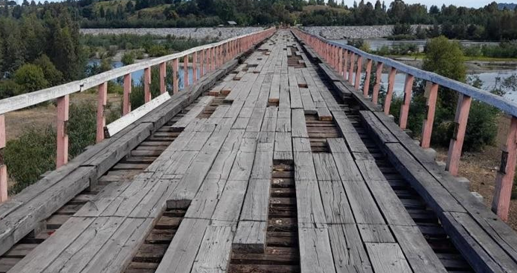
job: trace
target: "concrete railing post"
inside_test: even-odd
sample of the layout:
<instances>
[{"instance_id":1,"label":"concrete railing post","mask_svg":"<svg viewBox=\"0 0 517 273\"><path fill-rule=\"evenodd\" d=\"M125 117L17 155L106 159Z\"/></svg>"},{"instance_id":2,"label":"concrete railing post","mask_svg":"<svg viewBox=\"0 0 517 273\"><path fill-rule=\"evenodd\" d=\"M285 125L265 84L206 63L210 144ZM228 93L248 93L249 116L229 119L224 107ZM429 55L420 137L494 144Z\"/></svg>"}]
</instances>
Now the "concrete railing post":
<instances>
[{"instance_id":1,"label":"concrete railing post","mask_svg":"<svg viewBox=\"0 0 517 273\"><path fill-rule=\"evenodd\" d=\"M173 86L173 94L177 94L179 91L179 59L177 58L172 61L172 68Z\"/></svg>"},{"instance_id":2,"label":"concrete railing post","mask_svg":"<svg viewBox=\"0 0 517 273\"><path fill-rule=\"evenodd\" d=\"M4 151L6 144L5 118L5 115L0 115L0 152L2 156L0 158L0 203L4 202L8 200L8 183L7 168L5 164Z\"/></svg>"},{"instance_id":3,"label":"concrete railing post","mask_svg":"<svg viewBox=\"0 0 517 273\"><path fill-rule=\"evenodd\" d=\"M367 98L369 97L369 93L371 74L371 70L373 61L370 59L368 59L367 62L365 75L365 79L363 89L363 95L366 99Z\"/></svg>"},{"instance_id":4,"label":"concrete railing post","mask_svg":"<svg viewBox=\"0 0 517 273\"><path fill-rule=\"evenodd\" d=\"M68 162L68 142L67 125L69 118L69 95L64 96L57 99L57 125L56 123L57 142L56 165L56 169L64 165Z\"/></svg>"},{"instance_id":5,"label":"concrete railing post","mask_svg":"<svg viewBox=\"0 0 517 273\"><path fill-rule=\"evenodd\" d=\"M492 204L492 211L498 215L503 221L507 221L508 217L512 192L513 182L515 174L517 147L517 118L512 116L510 126L505 145L502 148L501 164L496 177L496 181L494 197Z\"/></svg>"},{"instance_id":6,"label":"concrete railing post","mask_svg":"<svg viewBox=\"0 0 517 273\"><path fill-rule=\"evenodd\" d=\"M354 84L355 89L359 90L360 86L361 75L362 71L362 67L363 57L359 55L359 56L357 60L357 68L355 76L355 86Z\"/></svg>"},{"instance_id":7,"label":"concrete railing post","mask_svg":"<svg viewBox=\"0 0 517 273\"><path fill-rule=\"evenodd\" d=\"M189 85L189 72L188 67L189 61L189 57L187 54L183 59L183 77L184 89L188 87Z\"/></svg>"},{"instance_id":8,"label":"concrete railing post","mask_svg":"<svg viewBox=\"0 0 517 273\"><path fill-rule=\"evenodd\" d=\"M404 89L404 94L403 103L401 107L400 114L399 123L399 127L404 130L406 129L410 105L412 97L412 91L414 79L413 75L408 74L406 77Z\"/></svg>"},{"instance_id":9,"label":"concrete railing post","mask_svg":"<svg viewBox=\"0 0 517 273\"><path fill-rule=\"evenodd\" d=\"M193 72L193 83L194 85L197 81L197 66L198 58L198 54L199 53L195 52L193 54L192 66Z\"/></svg>"},{"instance_id":10,"label":"concrete railing post","mask_svg":"<svg viewBox=\"0 0 517 273\"><path fill-rule=\"evenodd\" d=\"M151 101L152 97L150 87L151 89L151 67L149 67L144 69L144 99L145 103Z\"/></svg>"},{"instance_id":11,"label":"concrete railing post","mask_svg":"<svg viewBox=\"0 0 517 273\"><path fill-rule=\"evenodd\" d=\"M347 70L349 63L349 51L347 50L345 50L344 55L344 59L343 70L342 75L345 80L347 80Z\"/></svg>"},{"instance_id":12,"label":"concrete railing post","mask_svg":"<svg viewBox=\"0 0 517 273\"><path fill-rule=\"evenodd\" d=\"M159 67L160 85L160 94L162 94L166 92L166 63L164 62L162 63L161 63Z\"/></svg>"},{"instance_id":13,"label":"concrete railing post","mask_svg":"<svg viewBox=\"0 0 517 273\"><path fill-rule=\"evenodd\" d=\"M97 119L96 138L96 142L98 143L104 140L104 127L106 126L105 113L105 109L107 102L107 87L108 83L107 82L100 84L98 87L98 93L97 114Z\"/></svg>"},{"instance_id":14,"label":"concrete railing post","mask_svg":"<svg viewBox=\"0 0 517 273\"><path fill-rule=\"evenodd\" d=\"M130 97L132 86L132 77L130 73L124 76L124 83L123 100L122 115L124 116L130 113L131 111L131 102Z\"/></svg>"},{"instance_id":15,"label":"concrete railing post","mask_svg":"<svg viewBox=\"0 0 517 273\"><path fill-rule=\"evenodd\" d=\"M390 108L394 90L395 78L397 72L396 68L392 67L390 70L389 76L388 79L388 88L385 99L384 104L384 112L387 116L388 115L390 114Z\"/></svg>"},{"instance_id":16,"label":"concrete railing post","mask_svg":"<svg viewBox=\"0 0 517 273\"><path fill-rule=\"evenodd\" d=\"M472 98L468 96L460 94L458 98L458 102L455 117L455 130L450 143L446 165L446 170L448 170L452 175L457 176L458 174L461 155L468 119Z\"/></svg>"},{"instance_id":17,"label":"concrete railing post","mask_svg":"<svg viewBox=\"0 0 517 273\"><path fill-rule=\"evenodd\" d=\"M378 104L378 100L379 92L381 87L382 73L383 67L383 63L379 62L377 62L376 69L376 75L375 84L373 89L372 98L372 103L376 105Z\"/></svg>"},{"instance_id":18,"label":"concrete railing post","mask_svg":"<svg viewBox=\"0 0 517 273\"><path fill-rule=\"evenodd\" d=\"M353 80L354 64L355 54L351 52L350 54L349 67L348 76L348 80L349 84L353 84Z\"/></svg>"},{"instance_id":19,"label":"concrete railing post","mask_svg":"<svg viewBox=\"0 0 517 273\"><path fill-rule=\"evenodd\" d=\"M204 48L202 51L201 49L200 66L200 77L203 77L205 74L205 59L206 55L205 57L206 50Z\"/></svg>"},{"instance_id":20,"label":"concrete railing post","mask_svg":"<svg viewBox=\"0 0 517 273\"><path fill-rule=\"evenodd\" d=\"M429 148L430 146L431 139L433 127L436 104L439 86L435 83L428 82L426 86L426 93L425 95L427 99L426 105L427 109L427 115L423 122L423 128L421 144L421 148Z\"/></svg>"}]
</instances>

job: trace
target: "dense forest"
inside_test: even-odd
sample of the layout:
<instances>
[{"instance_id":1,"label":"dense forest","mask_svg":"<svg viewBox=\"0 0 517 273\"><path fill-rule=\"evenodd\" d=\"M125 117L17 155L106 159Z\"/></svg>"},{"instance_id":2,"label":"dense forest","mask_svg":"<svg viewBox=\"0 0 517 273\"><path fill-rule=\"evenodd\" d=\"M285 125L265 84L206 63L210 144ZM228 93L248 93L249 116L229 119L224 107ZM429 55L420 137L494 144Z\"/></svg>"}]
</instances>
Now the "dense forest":
<instances>
[{"instance_id":1,"label":"dense forest","mask_svg":"<svg viewBox=\"0 0 517 273\"><path fill-rule=\"evenodd\" d=\"M235 21L240 25L263 25L283 23L292 25L296 24L326 26L331 25L372 25L395 24L417 24L442 25L442 31L445 36L452 38L461 38L495 40L517 38L517 16L514 9L509 9L510 5L500 6L494 2L480 9L453 6L427 6L419 4L407 4L400 0L395 0L388 5L378 0L374 2L359 1L350 6L345 5L345 1L333 0L326 1L320 0L198 0L124 0L106 1L80 0L76 2L69 2L75 9L82 19L81 23L83 27L186 27L215 26L230 21Z\"/></svg>"},{"instance_id":2,"label":"dense forest","mask_svg":"<svg viewBox=\"0 0 517 273\"><path fill-rule=\"evenodd\" d=\"M76 79L83 76L86 58L81 49L79 41L80 37L78 22L71 15L68 7L58 4L49 4L38 7L33 3L32 8L24 8L18 5L11 9L7 8L2 9L0 20L0 71L2 78L0 82L0 98L4 98L41 89Z\"/></svg>"}]
</instances>

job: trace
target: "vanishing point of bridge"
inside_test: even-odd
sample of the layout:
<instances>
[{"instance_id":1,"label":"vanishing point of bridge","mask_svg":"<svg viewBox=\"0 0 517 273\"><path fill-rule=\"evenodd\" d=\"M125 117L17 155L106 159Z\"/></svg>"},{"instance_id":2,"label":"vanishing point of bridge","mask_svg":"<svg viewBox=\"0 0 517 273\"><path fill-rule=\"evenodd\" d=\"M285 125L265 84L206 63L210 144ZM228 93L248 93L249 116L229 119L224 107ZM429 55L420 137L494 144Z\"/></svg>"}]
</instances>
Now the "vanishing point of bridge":
<instances>
[{"instance_id":1,"label":"vanishing point of bridge","mask_svg":"<svg viewBox=\"0 0 517 273\"><path fill-rule=\"evenodd\" d=\"M6 168L2 165L0 181L3 202L0 209L0 272L161 272L232 272L308 272L517 272L517 235L500 218L507 219L509 192L515 169L515 137L517 122L513 119L498 178L494 208L499 217L481 203L455 179L471 100L478 99L516 116L515 105L444 78L348 47L331 43L298 30L279 30L270 29L111 71L94 77L0 102L0 113L6 113L52 99L58 99L58 168L18 195L6 198ZM428 115L424 123L422 147L429 147L438 84L460 92L456 121L457 129L450 151L446 172L402 130L406 125L414 77L428 80ZM69 94L97 86L99 93L97 144L68 163L66 124L68 118ZM106 82L124 76L123 118L111 124L105 125ZM368 83L374 61L378 80L384 65L390 68L388 92L382 110L378 106L380 80L370 92L368 85L359 91L364 59L365 77ZM388 117L396 72L408 74L399 125ZM144 68L146 105L132 111L129 102L131 72ZM159 66L161 95L153 99L149 93L151 66ZM185 79L189 79L189 62L195 73L180 92L178 82L180 59L183 63ZM165 82L166 68L173 68L172 86ZM0 143L5 141L5 133L0 133Z\"/></svg>"}]
</instances>

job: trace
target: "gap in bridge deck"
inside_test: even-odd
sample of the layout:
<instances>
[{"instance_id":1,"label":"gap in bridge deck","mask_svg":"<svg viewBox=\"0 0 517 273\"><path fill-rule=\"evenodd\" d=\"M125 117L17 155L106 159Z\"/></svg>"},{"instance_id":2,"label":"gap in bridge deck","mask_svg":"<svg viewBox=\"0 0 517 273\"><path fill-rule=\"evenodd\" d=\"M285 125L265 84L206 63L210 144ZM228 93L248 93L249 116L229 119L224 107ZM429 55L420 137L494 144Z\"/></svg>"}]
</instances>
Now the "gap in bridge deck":
<instances>
[{"instance_id":1,"label":"gap in bridge deck","mask_svg":"<svg viewBox=\"0 0 517 273\"><path fill-rule=\"evenodd\" d=\"M294 176L294 165L292 161L276 161L272 169L272 175L269 202L268 221L267 226L265 251L261 252L254 249L233 248L232 255L229 268L228 273L291 273L300 272L300 255L298 241L297 210L296 195Z\"/></svg>"},{"instance_id":2,"label":"gap in bridge deck","mask_svg":"<svg viewBox=\"0 0 517 273\"><path fill-rule=\"evenodd\" d=\"M136 175L143 173L145 169L155 161L162 153L179 135L184 130L170 127L185 115L192 107L193 104L177 115L140 144L98 179L98 185L82 192L40 224L40 228L34 231L21 240L6 253L0 257L0 273L7 272L40 244L46 240L67 221L85 205L95 199L98 194L107 189L108 186L115 189L131 182Z\"/></svg>"},{"instance_id":3,"label":"gap in bridge deck","mask_svg":"<svg viewBox=\"0 0 517 273\"><path fill-rule=\"evenodd\" d=\"M305 116L307 129L311 145L312 153L329 153L330 151L327 140L330 138L340 138L342 137L336 125L334 120L320 120L317 115L313 114L306 114Z\"/></svg>"},{"instance_id":4,"label":"gap in bridge deck","mask_svg":"<svg viewBox=\"0 0 517 273\"><path fill-rule=\"evenodd\" d=\"M435 213L428 207L423 199L401 175L390 162L380 149L377 143L375 143L364 127L358 113L361 108L356 100L348 100L343 103L343 100L336 98L355 129L360 138L357 144L362 145L367 148L368 153L373 157L377 166L395 193L402 203L404 207L418 227L427 242L431 248L436 254L448 272L474 272L472 268L466 261L448 237ZM346 140L350 150L354 151L358 147L350 147L352 138L346 135L342 137ZM355 160L361 160L361 157L353 154Z\"/></svg>"},{"instance_id":5,"label":"gap in bridge deck","mask_svg":"<svg viewBox=\"0 0 517 273\"><path fill-rule=\"evenodd\" d=\"M188 207L183 209L168 209L159 217L150 233L146 237L144 243L139 248L137 253L133 257L132 261L124 272L127 273L146 273L155 272L166 251L173 239L185 215Z\"/></svg>"}]
</instances>

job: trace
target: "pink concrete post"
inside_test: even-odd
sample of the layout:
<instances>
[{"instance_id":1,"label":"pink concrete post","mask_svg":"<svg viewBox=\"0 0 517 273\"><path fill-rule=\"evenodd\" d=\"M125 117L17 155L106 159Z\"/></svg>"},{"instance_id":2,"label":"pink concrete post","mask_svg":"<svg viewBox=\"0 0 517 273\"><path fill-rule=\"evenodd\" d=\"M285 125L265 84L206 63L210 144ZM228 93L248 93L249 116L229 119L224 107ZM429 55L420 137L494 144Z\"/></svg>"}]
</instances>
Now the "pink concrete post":
<instances>
[{"instance_id":1,"label":"pink concrete post","mask_svg":"<svg viewBox=\"0 0 517 273\"><path fill-rule=\"evenodd\" d=\"M345 50L344 56L344 60L343 71L342 75L345 80L347 80L347 70L348 66L349 56L348 50Z\"/></svg>"},{"instance_id":2,"label":"pink concrete post","mask_svg":"<svg viewBox=\"0 0 517 273\"><path fill-rule=\"evenodd\" d=\"M338 70L339 68L340 63L341 65L340 55L339 57L340 52L340 48L339 48L335 46L334 47L333 57L334 61L334 66L335 70Z\"/></svg>"},{"instance_id":3,"label":"pink concrete post","mask_svg":"<svg viewBox=\"0 0 517 273\"><path fill-rule=\"evenodd\" d=\"M205 63L205 54L206 50L204 49L202 50L201 50L200 67L200 77L203 77L205 73L204 69Z\"/></svg>"},{"instance_id":4,"label":"pink concrete post","mask_svg":"<svg viewBox=\"0 0 517 273\"><path fill-rule=\"evenodd\" d=\"M454 134L450 142L447 160L446 164L446 168L452 175L457 176L459 169L459 164L467 125L470 107L472 99L471 97L461 94L458 96L458 101L455 118L455 127Z\"/></svg>"},{"instance_id":5,"label":"pink concrete post","mask_svg":"<svg viewBox=\"0 0 517 273\"><path fill-rule=\"evenodd\" d=\"M144 69L144 99L145 103L149 102L152 98L150 89L151 81L151 67L149 67Z\"/></svg>"},{"instance_id":6,"label":"pink concrete post","mask_svg":"<svg viewBox=\"0 0 517 273\"><path fill-rule=\"evenodd\" d=\"M401 129L406 130L409 111L412 95L412 89L414 80L414 76L407 73L406 77L404 89L404 97L400 112L399 125Z\"/></svg>"},{"instance_id":7,"label":"pink concrete post","mask_svg":"<svg viewBox=\"0 0 517 273\"><path fill-rule=\"evenodd\" d=\"M381 85L381 80L383 67L383 63L379 62L377 62L376 71L376 75L375 84L373 89L372 98L372 103L376 105L378 104L378 97Z\"/></svg>"},{"instance_id":8,"label":"pink concrete post","mask_svg":"<svg viewBox=\"0 0 517 273\"><path fill-rule=\"evenodd\" d=\"M194 85L197 81L197 68L198 54L199 53L195 52L193 54L192 69L193 67L193 83Z\"/></svg>"},{"instance_id":9,"label":"pink concrete post","mask_svg":"<svg viewBox=\"0 0 517 273\"><path fill-rule=\"evenodd\" d=\"M124 76L124 83L123 102L123 107L122 112L123 110L123 117L131 112L131 106L130 97L132 86L132 77L130 73Z\"/></svg>"},{"instance_id":10,"label":"pink concrete post","mask_svg":"<svg viewBox=\"0 0 517 273\"><path fill-rule=\"evenodd\" d=\"M177 58L173 60L172 65L173 83L173 94L177 94L179 91L179 81L178 77L179 71L179 62L178 58Z\"/></svg>"},{"instance_id":11,"label":"pink concrete post","mask_svg":"<svg viewBox=\"0 0 517 273\"><path fill-rule=\"evenodd\" d=\"M342 75L343 73L343 50L344 49L340 48L338 50L338 65L337 70L339 75Z\"/></svg>"},{"instance_id":12,"label":"pink concrete post","mask_svg":"<svg viewBox=\"0 0 517 273\"><path fill-rule=\"evenodd\" d=\"M438 84L428 82L426 86L426 90L427 104L426 102L427 110L427 117L424 119L423 126L421 145L422 148L429 148L430 144L433 127L436 105L438 89Z\"/></svg>"},{"instance_id":13,"label":"pink concrete post","mask_svg":"<svg viewBox=\"0 0 517 273\"><path fill-rule=\"evenodd\" d=\"M349 84L353 84L353 76L354 64L355 54L351 52L350 53L350 64L348 74L348 80Z\"/></svg>"},{"instance_id":14,"label":"pink concrete post","mask_svg":"<svg viewBox=\"0 0 517 273\"><path fill-rule=\"evenodd\" d=\"M96 141L98 143L104 140L104 127L106 126L105 115L105 107L107 103L107 82L106 82L99 85L98 88L97 120L97 124Z\"/></svg>"},{"instance_id":15,"label":"pink concrete post","mask_svg":"<svg viewBox=\"0 0 517 273\"><path fill-rule=\"evenodd\" d=\"M508 217L512 190L515 173L517 149L517 117L512 117L508 135L506 141L506 145L502 147L501 165L497 174L494 197L492 204L492 211L498 215L503 221L507 221Z\"/></svg>"},{"instance_id":16,"label":"pink concrete post","mask_svg":"<svg viewBox=\"0 0 517 273\"><path fill-rule=\"evenodd\" d=\"M7 168L4 161L4 156L0 157L0 203L4 202L8 200L8 183ZM6 145L6 140L5 121L5 117L4 115L0 115L0 150L3 156L3 151Z\"/></svg>"},{"instance_id":17,"label":"pink concrete post","mask_svg":"<svg viewBox=\"0 0 517 273\"><path fill-rule=\"evenodd\" d=\"M354 88L358 90L360 87L360 82L361 78L362 68L363 57L359 55L358 59L357 60L357 68L355 76L355 84Z\"/></svg>"},{"instance_id":18,"label":"pink concrete post","mask_svg":"<svg viewBox=\"0 0 517 273\"><path fill-rule=\"evenodd\" d=\"M188 56L187 54L183 59L183 75L184 88L188 87L189 85L189 76L188 65L189 61Z\"/></svg>"},{"instance_id":19,"label":"pink concrete post","mask_svg":"<svg viewBox=\"0 0 517 273\"><path fill-rule=\"evenodd\" d=\"M215 64L216 66L215 58L216 60L215 51L215 47L211 48L210 49L210 62L211 66L209 67L211 67L210 71L214 71L216 67Z\"/></svg>"},{"instance_id":20,"label":"pink concrete post","mask_svg":"<svg viewBox=\"0 0 517 273\"><path fill-rule=\"evenodd\" d=\"M162 63L161 63L159 67L160 83L160 94L162 94L166 92L166 84L165 80L166 74L166 63L164 62Z\"/></svg>"},{"instance_id":21,"label":"pink concrete post","mask_svg":"<svg viewBox=\"0 0 517 273\"><path fill-rule=\"evenodd\" d=\"M368 59L367 62L365 75L365 79L363 89L363 96L366 98L368 98L369 94L370 83L371 75L371 69L373 61L370 59Z\"/></svg>"},{"instance_id":22,"label":"pink concrete post","mask_svg":"<svg viewBox=\"0 0 517 273\"><path fill-rule=\"evenodd\" d=\"M56 169L64 165L68 162L68 144L67 123L69 119L69 94L64 96L57 99L57 127L56 125L57 133L57 144L56 165Z\"/></svg>"},{"instance_id":23,"label":"pink concrete post","mask_svg":"<svg viewBox=\"0 0 517 273\"><path fill-rule=\"evenodd\" d=\"M391 103L392 100L394 87L395 81L396 72L397 72L396 68L392 67L389 74L388 81L388 88L387 93L385 98L384 107L384 113L389 116Z\"/></svg>"}]
</instances>

